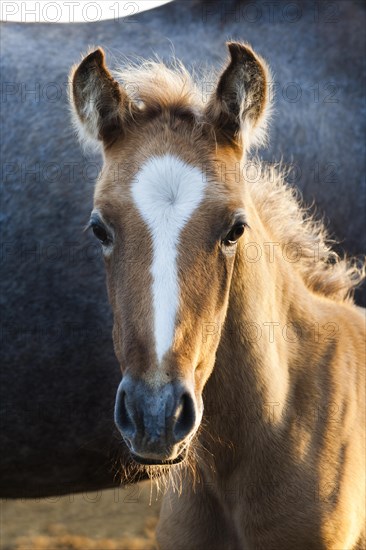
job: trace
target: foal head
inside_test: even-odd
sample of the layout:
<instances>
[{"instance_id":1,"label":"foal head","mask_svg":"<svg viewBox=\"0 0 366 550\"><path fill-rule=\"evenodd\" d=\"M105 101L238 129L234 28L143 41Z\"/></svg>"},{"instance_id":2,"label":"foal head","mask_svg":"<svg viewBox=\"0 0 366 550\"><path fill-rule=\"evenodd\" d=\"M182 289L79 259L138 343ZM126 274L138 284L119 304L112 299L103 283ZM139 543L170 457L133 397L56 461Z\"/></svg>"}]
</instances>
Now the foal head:
<instances>
[{"instance_id":1,"label":"foal head","mask_svg":"<svg viewBox=\"0 0 366 550\"><path fill-rule=\"evenodd\" d=\"M242 184L237 179L237 167L247 146L263 134L266 107L267 68L248 46L229 43L230 59L211 97L205 102L182 67L172 70L160 64L148 64L132 70L133 89L131 94L112 77L104 63L104 54L100 49L88 55L72 73L71 93L76 122L83 136L99 142L103 149L104 165L97 184L90 224L103 249L107 274L108 292L114 315L113 341L123 376L117 394L115 409L115 421L135 460L147 464L169 464L181 461L200 423L203 411L202 390L213 368L220 337L219 329L209 338L205 338L203 329L209 322L221 327L225 318L237 244L247 228Z\"/></svg>"}]
</instances>

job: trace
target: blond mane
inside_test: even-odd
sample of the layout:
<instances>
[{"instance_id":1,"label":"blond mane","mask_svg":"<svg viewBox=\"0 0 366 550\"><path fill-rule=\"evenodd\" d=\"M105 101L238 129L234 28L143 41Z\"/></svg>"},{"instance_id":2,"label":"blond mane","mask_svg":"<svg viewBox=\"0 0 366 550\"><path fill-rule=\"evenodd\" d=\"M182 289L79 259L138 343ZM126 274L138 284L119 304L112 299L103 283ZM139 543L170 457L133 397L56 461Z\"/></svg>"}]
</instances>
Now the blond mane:
<instances>
[{"instance_id":1,"label":"blond mane","mask_svg":"<svg viewBox=\"0 0 366 550\"><path fill-rule=\"evenodd\" d=\"M199 116L202 112L204 105L204 100L200 84L204 81L211 82L215 82L216 78L214 73L207 73L199 79L189 72L181 62L175 58L173 58L169 67L160 60L142 60L136 63L130 62L113 72L116 79L121 82L129 95L134 101L152 108L168 108L174 106L187 107Z\"/></svg>"},{"instance_id":2,"label":"blond mane","mask_svg":"<svg viewBox=\"0 0 366 550\"><path fill-rule=\"evenodd\" d=\"M255 158L256 178L246 182L250 190L250 194L263 221L271 232L274 242L278 242L282 248L287 247L295 252L296 258L293 262L293 267L299 271L308 288L335 300L343 301L351 298L355 289L365 278L365 263L353 258L341 257L331 248L337 242L330 239L324 223L309 213L309 209L303 206L299 190L286 183L288 172L279 165L266 164Z\"/></svg>"},{"instance_id":3,"label":"blond mane","mask_svg":"<svg viewBox=\"0 0 366 550\"><path fill-rule=\"evenodd\" d=\"M352 298L354 290L365 278L365 266L363 262L348 257L340 258L332 248L335 242L329 239L327 231L323 222L315 219L301 203L299 191L286 183L287 172L279 165L264 164L257 157L254 161L257 174L255 180L246 182L258 210L264 222L269 228L275 242L279 242L282 247L287 246L296 250L299 258L292 264L300 273L308 288L335 300L344 301ZM214 71L202 73L199 77L196 73L191 75L180 61L173 59L170 67L161 61L142 60L138 63L129 63L114 73L117 79L122 83L132 99L140 104L153 109L185 108L194 113L198 124L201 120L209 88L208 83L212 83L212 90L217 80L217 75ZM265 141L262 134L259 143Z\"/></svg>"}]
</instances>

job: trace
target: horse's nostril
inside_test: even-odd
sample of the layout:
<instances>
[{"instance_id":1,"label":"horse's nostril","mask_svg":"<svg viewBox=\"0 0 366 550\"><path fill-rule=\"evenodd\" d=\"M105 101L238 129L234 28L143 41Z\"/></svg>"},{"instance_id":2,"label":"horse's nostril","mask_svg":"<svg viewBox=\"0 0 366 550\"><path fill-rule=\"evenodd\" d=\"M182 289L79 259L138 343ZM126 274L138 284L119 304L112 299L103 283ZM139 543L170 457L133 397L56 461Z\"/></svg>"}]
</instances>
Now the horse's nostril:
<instances>
[{"instance_id":1,"label":"horse's nostril","mask_svg":"<svg viewBox=\"0 0 366 550\"><path fill-rule=\"evenodd\" d=\"M185 392L182 396L178 406L176 412L175 416L176 420L173 431L174 431L174 435L177 441L182 440L193 428L195 423L196 417L194 402L190 394Z\"/></svg>"},{"instance_id":2,"label":"horse's nostril","mask_svg":"<svg viewBox=\"0 0 366 550\"><path fill-rule=\"evenodd\" d=\"M121 432L123 436L132 436L135 431L135 427L130 415L128 411L126 400L127 396L126 397L126 392L122 392L119 397L116 418L116 423Z\"/></svg>"}]
</instances>

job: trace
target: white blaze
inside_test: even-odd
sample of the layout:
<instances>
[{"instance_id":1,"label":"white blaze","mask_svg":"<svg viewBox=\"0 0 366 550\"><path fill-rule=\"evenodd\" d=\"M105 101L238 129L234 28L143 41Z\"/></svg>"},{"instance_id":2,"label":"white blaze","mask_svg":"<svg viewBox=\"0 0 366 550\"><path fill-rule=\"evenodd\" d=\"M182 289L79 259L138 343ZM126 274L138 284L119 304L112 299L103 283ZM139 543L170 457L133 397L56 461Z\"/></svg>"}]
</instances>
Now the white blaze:
<instances>
[{"instance_id":1,"label":"white blaze","mask_svg":"<svg viewBox=\"0 0 366 550\"><path fill-rule=\"evenodd\" d=\"M153 260L151 268L153 283L154 329L157 356L160 363L165 352L171 347L174 334L175 320L179 302L179 288L177 266L177 253L179 240L182 230L204 197L205 179L203 174L198 168L191 166L171 154L160 157L153 157L146 162L136 176L132 185L132 196L137 208L148 227L152 238L153 246Z\"/></svg>"}]
</instances>

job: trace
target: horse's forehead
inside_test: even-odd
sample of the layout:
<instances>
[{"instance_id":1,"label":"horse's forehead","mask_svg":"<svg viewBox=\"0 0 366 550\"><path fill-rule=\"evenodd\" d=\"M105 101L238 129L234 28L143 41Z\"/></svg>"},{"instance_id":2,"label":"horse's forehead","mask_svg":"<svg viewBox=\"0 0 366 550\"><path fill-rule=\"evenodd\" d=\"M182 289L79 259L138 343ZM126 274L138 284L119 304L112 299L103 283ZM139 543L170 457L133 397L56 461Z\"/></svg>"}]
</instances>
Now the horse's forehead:
<instances>
[{"instance_id":1,"label":"horse's forehead","mask_svg":"<svg viewBox=\"0 0 366 550\"><path fill-rule=\"evenodd\" d=\"M207 191L207 183L204 171L198 167L191 165L174 155L168 154L150 158L140 169L132 180L130 191L133 202L152 234L152 238L166 236L166 238L173 239L177 238L182 229L200 204L204 201Z\"/></svg>"},{"instance_id":2,"label":"horse's forehead","mask_svg":"<svg viewBox=\"0 0 366 550\"><path fill-rule=\"evenodd\" d=\"M95 192L94 203L95 208L105 211L106 218L117 219L117 225L121 225L126 219L125 230L133 229L135 222L143 220L152 237L167 234L167 238L183 238L183 228L186 227L184 234L190 238L190 227L205 227L220 220L234 209L241 207L242 201L242 188L236 181L239 171L230 168L232 163L229 157L224 155L213 158L195 151L178 151L171 146L168 153L163 146L162 151L154 150L153 154L143 155L136 150L129 155L124 151L107 160ZM195 222L190 225L187 220Z\"/></svg>"}]
</instances>

